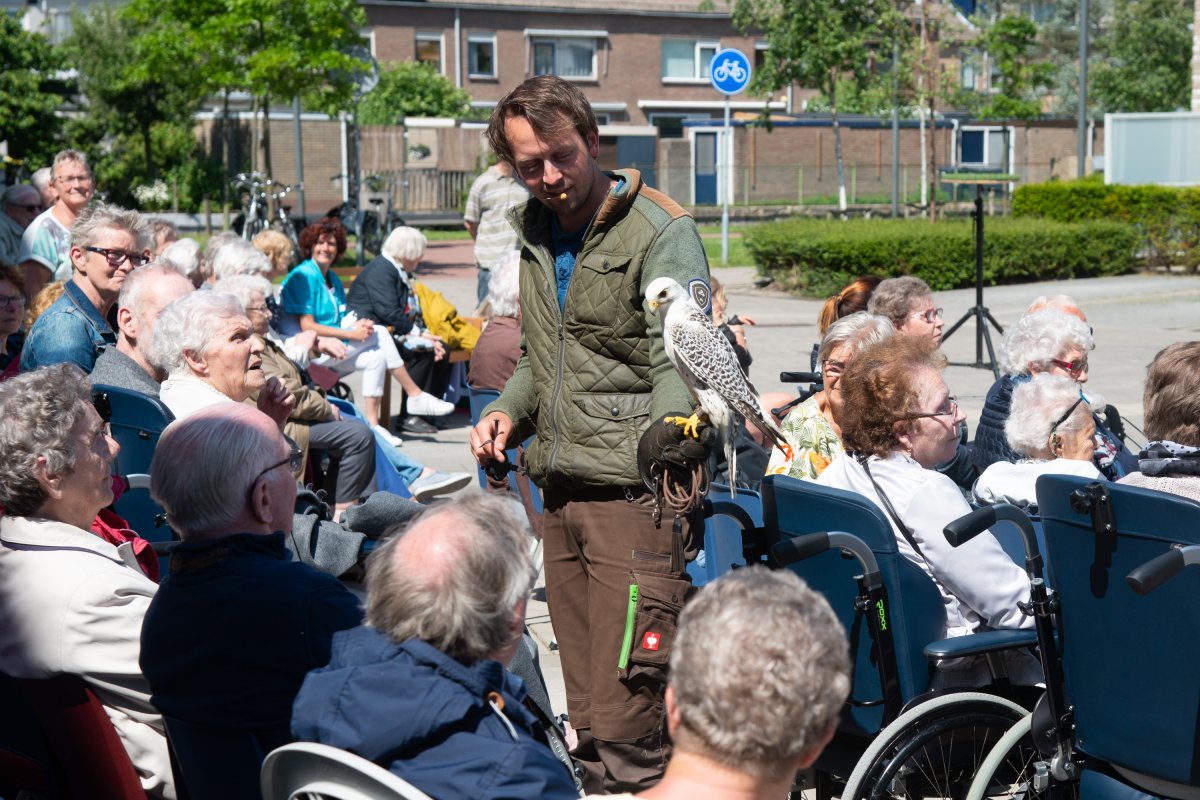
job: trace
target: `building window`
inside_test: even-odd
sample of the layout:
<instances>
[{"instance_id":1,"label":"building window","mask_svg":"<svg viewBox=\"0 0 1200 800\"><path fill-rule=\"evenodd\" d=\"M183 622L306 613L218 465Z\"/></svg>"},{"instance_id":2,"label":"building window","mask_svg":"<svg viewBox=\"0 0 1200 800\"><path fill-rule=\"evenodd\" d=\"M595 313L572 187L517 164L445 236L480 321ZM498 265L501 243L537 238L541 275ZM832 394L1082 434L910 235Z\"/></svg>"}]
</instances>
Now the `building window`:
<instances>
[{"instance_id":1,"label":"building window","mask_svg":"<svg viewBox=\"0 0 1200 800\"><path fill-rule=\"evenodd\" d=\"M431 65L437 72L442 73L442 34L438 32L416 32L416 61Z\"/></svg>"},{"instance_id":2,"label":"building window","mask_svg":"<svg viewBox=\"0 0 1200 800\"><path fill-rule=\"evenodd\" d=\"M977 91L978 87L977 88L976 70L974 65L964 60L960 66L960 85L963 90L972 91Z\"/></svg>"},{"instance_id":3,"label":"building window","mask_svg":"<svg viewBox=\"0 0 1200 800\"><path fill-rule=\"evenodd\" d=\"M467 46L468 54L468 69L469 77L476 78L492 79L497 77L495 54L496 54L496 39L495 34L469 34Z\"/></svg>"},{"instance_id":4,"label":"building window","mask_svg":"<svg viewBox=\"0 0 1200 800\"><path fill-rule=\"evenodd\" d=\"M709 77L709 66L712 58L720 47L719 42L708 40L680 39L663 39L661 48L662 64L662 76L664 81L707 81Z\"/></svg>"},{"instance_id":5,"label":"building window","mask_svg":"<svg viewBox=\"0 0 1200 800\"><path fill-rule=\"evenodd\" d=\"M546 38L538 37L531 40L534 75L555 75L570 79L596 79L596 65L597 43L594 38Z\"/></svg>"}]
</instances>

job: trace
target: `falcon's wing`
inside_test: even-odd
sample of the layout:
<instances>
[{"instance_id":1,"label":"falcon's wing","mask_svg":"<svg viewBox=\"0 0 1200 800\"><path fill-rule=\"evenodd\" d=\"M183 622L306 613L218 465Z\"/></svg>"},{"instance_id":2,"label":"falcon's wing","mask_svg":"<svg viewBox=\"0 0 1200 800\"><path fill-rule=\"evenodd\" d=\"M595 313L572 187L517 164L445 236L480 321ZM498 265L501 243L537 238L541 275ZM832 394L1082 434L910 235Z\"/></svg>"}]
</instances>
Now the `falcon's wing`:
<instances>
[{"instance_id":1,"label":"falcon's wing","mask_svg":"<svg viewBox=\"0 0 1200 800\"><path fill-rule=\"evenodd\" d=\"M747 418L761 417L757 395L742 372L735 351L726 337L714 327L706 314L691 303L676 302L668 311L664 326L664 333L670 344L668 354L683 378L693 388L705 388L716 392L730 409Z\"/></svg>"}]
</instances>

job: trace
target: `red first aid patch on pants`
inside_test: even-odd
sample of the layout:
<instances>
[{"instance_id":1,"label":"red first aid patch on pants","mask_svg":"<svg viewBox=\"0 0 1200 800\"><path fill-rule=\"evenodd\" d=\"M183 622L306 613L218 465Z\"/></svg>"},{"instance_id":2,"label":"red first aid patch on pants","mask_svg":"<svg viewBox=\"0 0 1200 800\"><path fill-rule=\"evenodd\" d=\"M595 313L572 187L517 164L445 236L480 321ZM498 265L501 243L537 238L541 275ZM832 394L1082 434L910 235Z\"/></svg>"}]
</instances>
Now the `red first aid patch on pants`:
<instances>
[{"instance_id":1,"label":"red first aid patch on pants","mask_svg":"<svg viewBox=\"0 0 1200 800\"><path fill-rule=\"evenodd\" d=\"M644 635L642 645L642 649L649 651L658 651L661 639L658 633L651 631L647 631Z\"/></svg>"}]
</instances>

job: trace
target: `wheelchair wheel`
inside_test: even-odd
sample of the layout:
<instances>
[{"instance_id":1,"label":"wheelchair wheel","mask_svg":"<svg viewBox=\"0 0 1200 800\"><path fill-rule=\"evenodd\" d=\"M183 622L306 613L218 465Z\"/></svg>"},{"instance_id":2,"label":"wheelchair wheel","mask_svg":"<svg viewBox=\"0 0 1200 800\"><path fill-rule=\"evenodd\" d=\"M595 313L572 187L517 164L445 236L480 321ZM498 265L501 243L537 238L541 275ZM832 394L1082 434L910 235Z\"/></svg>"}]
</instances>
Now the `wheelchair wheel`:
<instances>
[{"instance_id":1,"label":"wheelchair wheel","mask_svg":"<svg viewBox=\"0 0 1200 800\"><path fill-rule=\"evenodd\" d=\"M992 695L974 692L960 692L936 697L903 713L875 738L853 770L842 796L843 800L894 798L964 798L983 761L996 744L1027 712L1014 702Z\"/></svg>"},{"instance_id":2,"label":"wheelchair wheel","mask_svg":"<svg viewBox=\"0 0 1200 800\"><path fill-rule=\"evenodd\" d=\"M1035 747L1031 735L1033 714L1027 714L1001 737L982 762L968 793L967 800L984 800L988 798L1027 798L1034 800L1041 798L1062 798L1066 800L1078 800L1078 782L1061 783L1050 778L1045 759Z\"/></svg>"}]
</instances>

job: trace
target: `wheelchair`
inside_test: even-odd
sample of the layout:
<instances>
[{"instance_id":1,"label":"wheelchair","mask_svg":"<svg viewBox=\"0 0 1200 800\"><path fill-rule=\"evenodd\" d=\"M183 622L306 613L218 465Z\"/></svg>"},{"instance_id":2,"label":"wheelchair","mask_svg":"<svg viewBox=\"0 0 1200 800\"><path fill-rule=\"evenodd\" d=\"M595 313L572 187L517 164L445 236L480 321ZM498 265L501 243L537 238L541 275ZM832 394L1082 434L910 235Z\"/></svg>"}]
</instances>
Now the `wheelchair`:
<instances>
[{"instance_id":1,"label":"wheelchair","mask_svg":"<svg viewBox=\"0 0 1200 800\"><path fill-rule=\"evenodd\" d=\"M1037 486L1047 552L1056 572L1053 594L1034 584L1031 597L1043 658L1046 690L1036 707L999 740L981 763L967 797L1194 798L1200 796L1200 681L1193 667L1200 652L1200 616L1194 601L1200 591L1200 574L1182 568L1200 560L1200 506L1181 497L1067 476L1042 476ZM994 506L962 519L948 537L964 540L991 523L989 515L1011 519L1022 528L1030 559L1040 559L1028 520L1012 506Z\"/></svg>"},{"instance_id":2,"label":"wheelchair","mask_svg":"<svg viewBox=\"0 0 1200 800\"><path fill-rule=\"evenodd\" d=\"M762 526L743 527L746 562L766 561L773 567L791 569L827 598L848 633L853 670L852 688L834 737L817 762L811 787L798 785L792 791L815 787L816 798L964 797L982 761L1004 734L1029 712L1025 706L1004 694L1017 695L998 667L1007 651L1033 648L1037 637L1033 630L1003 630L942 640L945 616L942 599L932 579L899 552L890 522L874 504L857 494L773 474L762 481ZM978 656L996 668L993 684L981 690L931 687L935 661ZM733 513L714 504L714 513Z\"/></svg>"}]
</instances>

